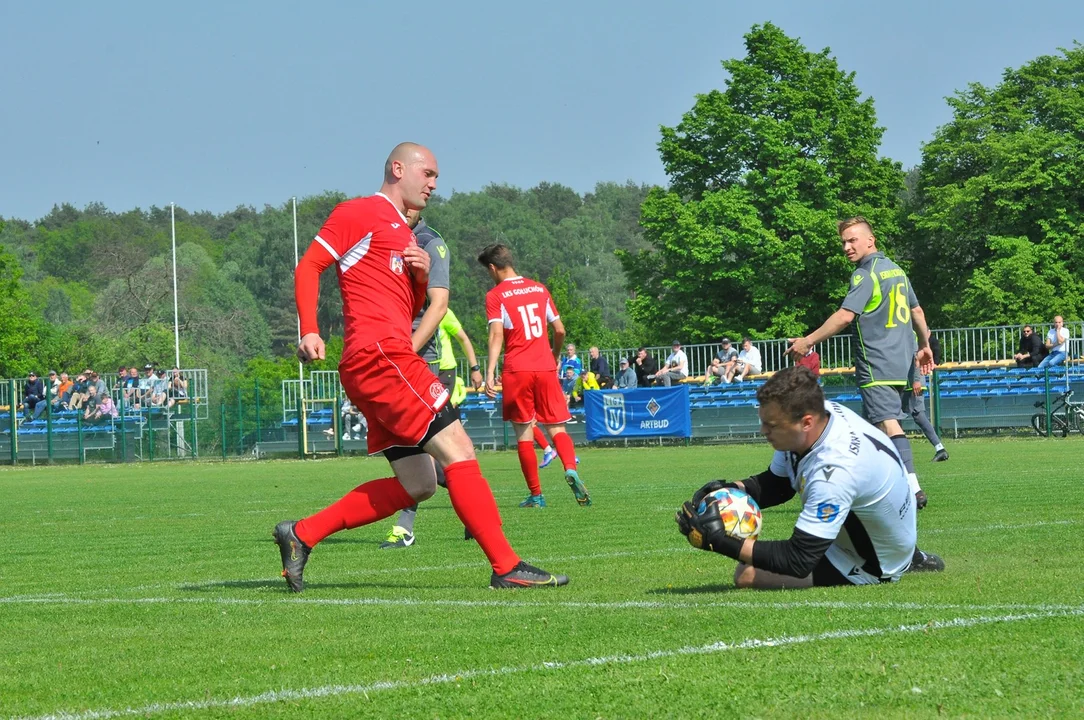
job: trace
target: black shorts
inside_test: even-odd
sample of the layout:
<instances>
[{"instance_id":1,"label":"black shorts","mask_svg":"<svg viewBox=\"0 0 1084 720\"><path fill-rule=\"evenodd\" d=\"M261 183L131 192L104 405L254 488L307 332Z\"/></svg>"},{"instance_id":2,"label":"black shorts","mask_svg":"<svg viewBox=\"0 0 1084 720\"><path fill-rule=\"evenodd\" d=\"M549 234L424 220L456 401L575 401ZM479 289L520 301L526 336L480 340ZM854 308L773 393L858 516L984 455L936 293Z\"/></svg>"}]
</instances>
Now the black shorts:
<instances>
[{"instance_id":1,"label":"black shorts","mask_svg":"<svg viewBox=\"0 0 1084 720\"><path fill-rule=\"evenodd\" d=\"M418 445L410 447L402 446L392 446L383 451L383 455L389 462L415 455L425 454L424 446L439 432L459 420L459 413L457 409L452 407L449 402L435 415L426 434Z\"/></svg>"},{"instance_id":2,"label":"black shorts","mask_svg":"<svg viewBox=\"0 0 1084 720\"><path fill-rule=\"evenodd\" d=\"M826 557L822 557L812 572L813 586L818 587L852 586L855 584L848 580Z\"/></svg>"}]
</instances>

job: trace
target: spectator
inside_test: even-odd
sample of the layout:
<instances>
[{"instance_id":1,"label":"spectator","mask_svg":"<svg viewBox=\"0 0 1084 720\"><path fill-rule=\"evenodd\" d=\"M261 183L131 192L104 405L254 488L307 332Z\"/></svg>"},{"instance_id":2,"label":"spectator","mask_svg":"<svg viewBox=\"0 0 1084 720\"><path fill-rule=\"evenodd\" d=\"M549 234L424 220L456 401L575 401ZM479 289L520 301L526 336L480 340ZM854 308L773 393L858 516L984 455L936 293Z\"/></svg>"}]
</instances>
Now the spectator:
<instances>
[{"instance_id":1,"label":"spectator","mask_svg":"<svg viewBox=\"0 0 1084 720\"><path fill-rule=\"evenodd\" d=\"M598 346L593 346L589 348L589 369L595 376L600 387L606 387L612 384L613 380L611 371L605 357L601 356Z\"/></svg>"},{"instance_id":2,"label":"spectator","mask_svg":"<svg viewBox=\"0 0 1084 720\"><path fill-rule=\"evenodd\" d=\"M108 392L98 395L96 386L90 385L90 392L91 396L95 401L93 404L88 402L84 415L84 419L93 422L97 422L107 418L116 418L119 414L118 410L111 396Z\"/></svg>"},{"instance_id":3,"label":"spectator","mask_svg":"<svg viewBox=\"0 0 1084 720\"><path fill-rule=\"evenodd\" d=\"M711 362L711 364L706 373L705 385L710 385L716 383L725 378L727 374L733 367L736 363L738 358L738 351L732 345L728 337L721 338L721 348Z\"/></svg>"},{"instance_id":4,"label":"spectator","mask_svg":"<svg viewBox=\"0 0 1084 720\"><path fill-rule=\"evenodd\" d=\"M812 348L801 358L797 361L797 365L807 367L814 375L814 376L819 378L821 370L821 362L819 354L815 349Z\"/></svg>"},{"instance_id":5,"label":"spectator","mask_svg":"<svg viewBox=\"0 0 1084 720\"><path fill-rule=\"evenodd\" d=\"M1064 364L1067 358L1068 350L1069 330L1065 328L1062 316L1055 316L1053 327L1048 331L1045 345L1049 354L1036 367L1042 369Z\"/></svg>"},{"instance_id":6,"label":"spectator","mask_svg":"<svg viewBox=\"0 0 1084 720\"><path fill-rule=\"evenodd\" d=\"M60 380L55 370L49 372L47 377L48 389L49 391L47 395L50 404L55 410L58 406Z\"/></svg>"},{"instance_id":7,"label":"spectator","mask_svg":"<svg viewBox=\"0 0 1084 720\"><path fill-rule=\"evenodd\" d=\"M1023 368L1030 368L1037 367L1047 353L1041 338L1035 334L1032 325L1024 325L1018 344L1018 351L1013 356L1017 366Z\"/></svg>"},{"instance_id":8,"label":"spectator","mask_svg":"<svg viewBox=\"0 0 1084 720\"><path fill-rule=\"evenodd\" d=\"M751 374L758 374L762 372L762 360L760 352L752 343L751 339L747 336L743 338L742 349L738 357L738 361L724 379L728 383L732 381L735 375L738 375L739 381L744 381L747 376Z\"/></svg>"},{"instance_id":9,"label":"spectator","mask_svg":"<svg viewBox=\"0 0 1084 720\"><path fill-rule=\"evenodd\" d=\"M28 374L28 379L25 381L23 391L23 406L25 419L30 420L36 420L42 413L46 409L47 405L44 401L45 392L43 380L38 377L36 372L32 371Z\"/></svg>"},{"instance_id":10,"label":"spectator","mask_svg":"<svg viewBox=\"0 0 1084 720\"><path fill-rule=\"evenodd\" d=\"M174 367L169 374L170 380L168 390L168 402L167 407L172 408L176 403L179 400L188 398L187 389L189 383L179 368Z\"/></svg>"},{"instance_id":11,"label":"spectator","mask_svg":"<svg viewBox=\"0 0 1084 720\"><path fill-rule=\"evenodd\" d=\"M668 387L674 382L680 382L688 377L688 361L687 356L681 348L680 340L674 340L672 344L672 352L667 358L666 362L655 375L655 383Z\"/></svg>"},{"instance_id":12,"label":"spectator","mask_svg":"<svg viewBox=\"0 0 1084 720\"><path fill-rule=\"evenodd\" d=\"M942 352L940 342L937 336L933 334L931 329L928 341L934 360L934 366L942 364Z\"/></svg>"},{"instance_id":13,"label":"spectator","mask_svg":"<svg viewBox=\"0 0 1084 720\"><path fill-rule=\"evenodd\" d=\"M365 418L357 409L348 398L345 398L341 407L342 423L344 431L343 439L348 440L352 439L357 440L363 439L367 432L367 423Z\"/></svg>"},{"instance_id":14,"label":"spectator","mask_svg":"<svg viewBox=\"0 0 1084 720\"><path fill-rule=\"evenodd\" d=\"M71 395L68 404L69 409L74 410L82 409L89 399L89 383L87 377L84 373L80 373L75 379L73 383Z\"/></svg>"},{"instance_id":15,"label":"spectator","mask_svg":"<svg viewBox=\"0 0 1084 720\"><path fill-rule=\"evenodd\" d=\"M561 378L561 387L566 400L566 403L569 402L576 385L577 377L574 368L570 366L564 368Z\"/></svg>"},{"instance_id":16,"label":"spectator","mask_svg":"<svg viewBox=\"0 0 1084 720\"><path fill-rule=\"evenodd\" d=\"M134 366L129 368L120 379L120 386L122 390L125 403L128 407L138 408L140 399L139 386L140 379L138 369Z\"/></svg>"},{"instance_id":17,"label":"spectator","mask_svg":"<svg viewBox=\"0 0 1084 720\"><path fill-rule=\"evenodd\" d=\"M647 351L646 347L642 346L638 348L635 358L635 365L634 369L637 377L637 385L641 387L646 387L650 385L658 369L657 361Z\"/></svg>"},{"instance_id":18,"label":"spectator","mask_svg":"<svg viewBox=\"0 0 1084 720\"><path fill-rule=\"evenodd\" d=\"M616 381L616 387L619 389L635 389L638 382L636 372L630 366L630 362L628 358L622 357L619 364L619 372Z\"/></svg>"},{"instance_id":19,"label":"spectator","mask_svg":"<svg viewBox=\"0 0 1084 720\"><path fill-rule=\"evenodd\" d=\"M576 354L576 345L569 343L566 348L566 357L562 359L559 369L560 376L564 379L566 369L571 368L574 373L574 379L579 377L583 372L583 364Z\"/></svg>"},{"instance_id":20,"label":"spectator","mask_svg":"<svg viewBox=\"0 0 1084 720\"><path fill-rule=\"evenodd\" d=\"M587 371L577 378L572 390L570 403L577 404L583 402L584 392L588 390L596 390L601 389L597 378L593 372Z\"/></svg>"},{"instance_id":21,"label":"spectator","mask_svg":"<svg viewBox=\"0 0 1084 720\"><path fill-rule=\"evenodd\" d=\"M153 388L155 380L154 366L148 362L143 369L145 374L139 378L138 388L139 402L145 407L150 405Z\"/></svg>"},{"instance_id":22,"label":"spectator","mask_svg":"<svg viewBox=\"0 0 1084 720\"><path fill-rule=\"evenodd\" d=\"M150 402L151 406L160 407L166 403L170 386L170 381L167 377L166 370L161 368L153 371L155 376L152 385Z\"/></svg>"},{"instance_id":23,"label":"spectator","mask_svg":"<svg viewBox=\"0 0 1084 720\"><path fill-rule=\"evenodd\" d=\"M89 384L97 390L96 396L99 403L105 396L109 395L109 391L105 382L96 371L90 370L88 379Z\"/></svg>"},{"instance_id":24,"label":"spectator","mask_svg":"<svg viewBox=\"0 0 1084 720\"><path fill-rule=\"evenodd\" d=\"M56 408L63 410L67 409L71 400L72 390L74 384L65 371L60 374L60 380L57 391L57 394L53 401Z\"/></svg>"}]
</instances>

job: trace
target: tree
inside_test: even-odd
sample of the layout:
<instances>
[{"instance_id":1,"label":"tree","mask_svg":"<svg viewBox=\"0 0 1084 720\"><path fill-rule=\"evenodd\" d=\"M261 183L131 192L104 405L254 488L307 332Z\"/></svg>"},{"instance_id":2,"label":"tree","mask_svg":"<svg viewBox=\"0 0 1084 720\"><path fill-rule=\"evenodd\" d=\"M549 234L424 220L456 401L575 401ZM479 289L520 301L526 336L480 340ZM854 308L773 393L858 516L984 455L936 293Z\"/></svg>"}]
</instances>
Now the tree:
<instances>
[{"instance_id":1,"label":"tree","mask_svg":"<svg viewBox=\"0 0 1084 720\"><path fill-rule=\"evenodd\" d=\"M836 222L844 215L863 214L870 218L883 241L896 235L894 205L903 180L899 164L877 156L883 131L877 124L872 98L861 99L853 74L842 71L826 49L814 54L771 23L755 27L745 36L746 58L721 63L729 75L726 89L698 96L695 105L675 128L663 127L659 150L672 187L653 190L642 205L642 220L651 250L620 253L635 298L628 303L631 316L650 329L655 343L683 336L687 341L710 340L726 333L776 337L800 333L821 323L845 293L849 267L839 248Z\"/></svg>"},{"instance_id":2,"label":"tree","mask_svg":"<svg viewBox=\"0 0 1084 720\"><path fill-rule=\"evenodd\" d=\"M933 140L924 146L916 197L910 209L904 247L916 269L912 280L935 325L1017 324L1061 314L1069 318L1081 317L1084 309L1080 288L1084 278L1084 133L1080 130L1084 109L1084 47L1078 44L1056 56L1041 56L1017 69L1005 70L1001 83L992 89L975 82L948 100L954 119L937 130Z\"/></svg>"},{"instance_id":3,"label":"tree","mask_svg":"<svg viewBox=\"0 0 1084 720\"><path fill-rule=\"evenodd\" d=\"M38 339L38 324L31 315L28 296L19 281L22 272L15 257L0 245L0 371L3 377L23 376L31 370L45 371L35 368L35 360L31 351Z\"/></svg>"}]
</instances>

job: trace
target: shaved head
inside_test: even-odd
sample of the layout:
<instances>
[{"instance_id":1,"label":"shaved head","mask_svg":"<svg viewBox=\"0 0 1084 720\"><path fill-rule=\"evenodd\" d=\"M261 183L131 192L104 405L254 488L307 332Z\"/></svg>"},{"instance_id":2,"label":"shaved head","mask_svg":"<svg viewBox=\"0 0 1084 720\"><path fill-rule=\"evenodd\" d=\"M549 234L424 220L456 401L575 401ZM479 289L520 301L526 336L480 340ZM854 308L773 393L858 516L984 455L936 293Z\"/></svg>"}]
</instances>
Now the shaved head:
<instances>
[{"instance_id":1,"label":"shaved head","mask_svg":"<svg viewBox=\"0 0 1084 720\"><path fill-rule=\"evenodd\" d=\"M432 155L424 146L411 142L403 142L394 147L389 155L385 163L384 172L384 178L385 182L394 182L396 179L393 169L394 164L397 163L405 166L424 159L426 154Z\"/></svg>"},{"instance_id":2,"label":"shaved head","mask_svg":"<svg viewBox=\"0 0 1084 720\"><path fill-rule=\"evenodd\" d=\"M383 184L381 190L404 214L407 210L423 210L430 196L436 190L436 180L439 173L435 156L427 147L411 142L404 142L396 146L389 155L385 164Z\"/></svg>"}]
</instances>

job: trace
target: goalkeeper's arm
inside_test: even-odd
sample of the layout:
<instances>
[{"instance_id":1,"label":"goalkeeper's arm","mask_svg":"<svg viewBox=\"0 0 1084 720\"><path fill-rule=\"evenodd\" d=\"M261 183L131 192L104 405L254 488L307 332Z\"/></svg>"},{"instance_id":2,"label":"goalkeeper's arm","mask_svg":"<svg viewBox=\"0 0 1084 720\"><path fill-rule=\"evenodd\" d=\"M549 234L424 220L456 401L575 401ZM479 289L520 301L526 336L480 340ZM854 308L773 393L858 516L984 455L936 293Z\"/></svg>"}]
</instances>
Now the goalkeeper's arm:
<instances>
[{"instance_id":1,"label":"goalkeeper's arm","mask_svg":"<svg viewBox=\"0 0 1084 720\"><path fill-rule=\"evenodd\" d=\"M750 495L760 508L772 507L785 503L795 495L795 491L791 485L788 478L776 475L769 469L763 472L736 483Z\"/></svg>"}]
</instances>

